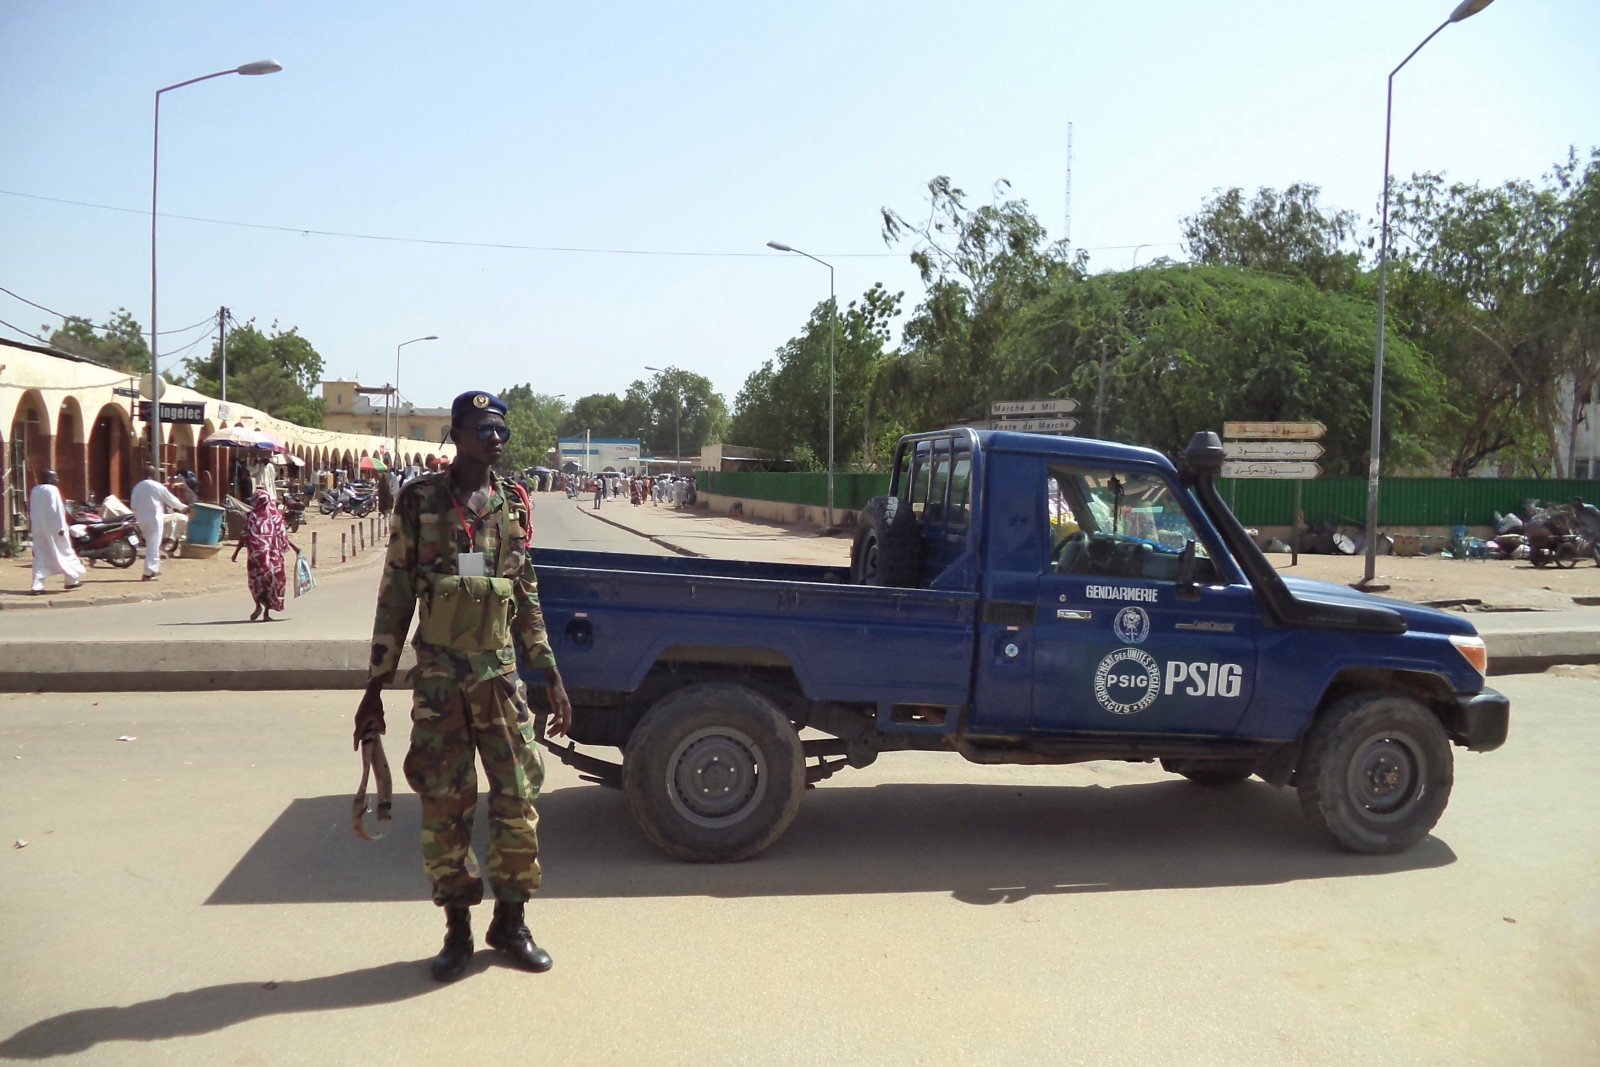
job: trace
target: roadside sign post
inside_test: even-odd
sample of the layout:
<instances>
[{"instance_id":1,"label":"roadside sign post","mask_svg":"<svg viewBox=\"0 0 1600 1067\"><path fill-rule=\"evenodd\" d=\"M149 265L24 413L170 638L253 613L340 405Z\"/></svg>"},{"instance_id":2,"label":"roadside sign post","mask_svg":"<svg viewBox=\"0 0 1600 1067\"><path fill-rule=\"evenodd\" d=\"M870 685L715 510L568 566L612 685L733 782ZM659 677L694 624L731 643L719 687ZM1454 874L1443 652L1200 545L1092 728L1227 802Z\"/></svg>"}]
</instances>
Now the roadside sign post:
<instances>
[{"instance_id":1,"label":"roadside sign post","mask_svg":"<svg viewBox=\"0 0 1600 1067\"><path fill-rule=\"evenodd\" d=\"M1323 455L1325 449L1315 441L1326 433L1326 426L1317 422L1225 422L1224 436L1233 439L1224 443L1225 460L1222 475L1231 479L1289 479L1294 481L1291 523L1291 566L1297 566L1302 510L1302 488L1304 480L1318 478L1323 470L1315 461Z\"/></svg>"},{"instance_id":2,"label":"roadside sign post","mask_svg":"<svg viewBox=\"0 0 1600 1067\"><path fill-rule=\"evenodd\" d=\"M990 429L1017 432L1051 434L1073 434L1079 425L1079 420L1068 416L1079 410L1079 402L1072 398L1050 398L1037 400L999 401L991 403Z\"/></svg>"}]
</instances>

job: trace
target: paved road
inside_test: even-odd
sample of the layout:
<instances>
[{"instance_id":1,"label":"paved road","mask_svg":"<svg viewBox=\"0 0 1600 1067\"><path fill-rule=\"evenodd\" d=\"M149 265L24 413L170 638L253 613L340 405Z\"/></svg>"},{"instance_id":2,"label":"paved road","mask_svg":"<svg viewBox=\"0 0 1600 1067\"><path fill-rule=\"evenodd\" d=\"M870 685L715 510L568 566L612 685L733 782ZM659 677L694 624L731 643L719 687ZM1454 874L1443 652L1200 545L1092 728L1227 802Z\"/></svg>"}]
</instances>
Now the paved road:
<instances>
[{"instance_id":1,"label":"paved road","mask_svg":"<svg viewBox=\"0 0 1600 1067\"><path fill-rule=\"evenodd\" d=\"M1258 783L1208 792L1139 764L984 769L932 754L893 754L809 792L794 829L763 858L735 866L694 866L664 859L629 822L622 798L551 762L550 789L541 803L547 882L530 918L558 963L546 977L511 972L483 951L467 979L439 988L423 972L442 932L418 866L413 797L399 797L396 831L377 845L355 842L346 821L358 767L347 747L353 693L0 695L0 1058L122 1065L533 1062L549 1064L1090 1064L1094 1065L1583 1064L1600 1063L1600 682L1524 676L1502 680L1515 705L1512 741L1499 753L1459 756L1454 800L1434 836L1402 857L1341 854L1308 833L1293 796Z\"/></svg>"}]
</instances>

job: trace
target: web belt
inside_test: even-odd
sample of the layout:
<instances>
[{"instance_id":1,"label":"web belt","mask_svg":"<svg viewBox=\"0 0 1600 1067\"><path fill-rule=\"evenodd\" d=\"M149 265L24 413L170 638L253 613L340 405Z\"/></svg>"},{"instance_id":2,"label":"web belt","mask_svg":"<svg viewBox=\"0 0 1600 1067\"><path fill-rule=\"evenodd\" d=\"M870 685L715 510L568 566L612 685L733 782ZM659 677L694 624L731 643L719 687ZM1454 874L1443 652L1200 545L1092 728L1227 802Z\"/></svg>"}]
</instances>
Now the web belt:
<instances>
[{"instance_id":1,"label":"web belt","mask_svg":"<svg viewBox=\"0 0 1600 1067\"><path fill-rule=\"evenodd\" d=\"M374 732L364 737L361 746L363 765L361 781L353 801L352 826L357 837L366 841L376 841L385 836L392 821L392 776L379 735ZM368 796L369 773L375 779L376 795L376 812L372 830L368 830L366 816L374 814L374 806Z\"/></svg>"}]
</instances>

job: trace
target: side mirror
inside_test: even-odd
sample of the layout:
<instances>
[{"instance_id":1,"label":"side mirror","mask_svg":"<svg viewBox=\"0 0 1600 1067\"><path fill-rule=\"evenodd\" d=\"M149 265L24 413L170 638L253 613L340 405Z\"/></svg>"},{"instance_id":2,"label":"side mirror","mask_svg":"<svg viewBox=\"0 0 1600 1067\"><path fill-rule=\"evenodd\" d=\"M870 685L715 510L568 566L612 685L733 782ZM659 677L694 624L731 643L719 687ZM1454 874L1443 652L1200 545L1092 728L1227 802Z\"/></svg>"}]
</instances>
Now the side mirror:
<instances>
[{"instance_id":1,"label":"side mirror","mask_svg":"<svg viewBox=\"0 0 1600 1067\"><path fill-rule=\"evenodd\" d=\"M1175 593L1176 599L1186 601L1197 601L1200 597L1199 589L1194 580L1196 543L1192 540L1188 540L1179 558L1178 572Z\"/></svg>"}]
</instances>

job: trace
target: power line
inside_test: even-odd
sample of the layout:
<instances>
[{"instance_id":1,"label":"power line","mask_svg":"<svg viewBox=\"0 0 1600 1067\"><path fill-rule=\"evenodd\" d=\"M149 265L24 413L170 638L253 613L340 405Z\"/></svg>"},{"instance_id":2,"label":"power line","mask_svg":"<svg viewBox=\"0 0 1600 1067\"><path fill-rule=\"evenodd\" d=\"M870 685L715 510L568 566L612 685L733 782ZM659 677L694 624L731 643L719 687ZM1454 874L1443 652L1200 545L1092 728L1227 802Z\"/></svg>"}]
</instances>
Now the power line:
<instances>
[{"instance_id":1,"label":"power line","mask_svg":"<svg viewBox=\"0 0 1600 1067\"><path fill-rule=\"evenodd\" d=\"M4 320L0 318L0 325L3 325L14 331L42 344L49 345L49 341Z\"/></svg>"},{"instance_id":2,"label":"power line","mask_svg":"<svg viewBox=\"0 0 1600 1067\"><path fill-rule=\"evenodd\" d=\"M60 318L64 321L73 320L85 322L92 330L109 330L107 326L97 326L82 316L72 316L61 313L25 297L0 285L0 291L26 304ZM215 320L215 316L209 316L205 319L182 328L159 332L159 336L165 336L187 332L201 325L209 326ZM140 335L146 337L150 336L148 331L140 331Z\"/></svg>"}]
</instances>

